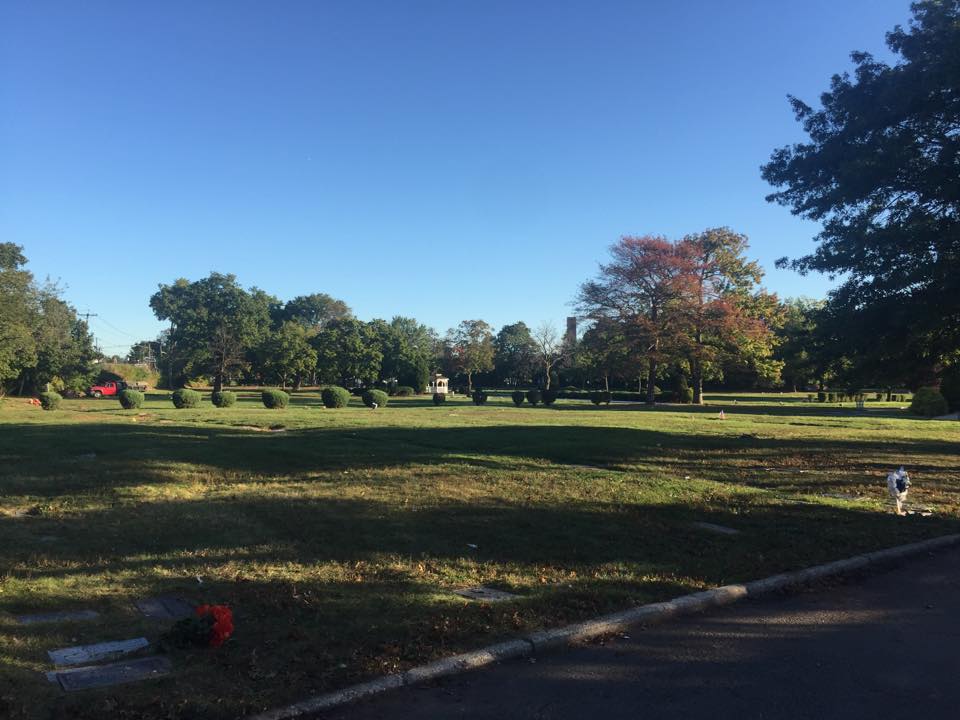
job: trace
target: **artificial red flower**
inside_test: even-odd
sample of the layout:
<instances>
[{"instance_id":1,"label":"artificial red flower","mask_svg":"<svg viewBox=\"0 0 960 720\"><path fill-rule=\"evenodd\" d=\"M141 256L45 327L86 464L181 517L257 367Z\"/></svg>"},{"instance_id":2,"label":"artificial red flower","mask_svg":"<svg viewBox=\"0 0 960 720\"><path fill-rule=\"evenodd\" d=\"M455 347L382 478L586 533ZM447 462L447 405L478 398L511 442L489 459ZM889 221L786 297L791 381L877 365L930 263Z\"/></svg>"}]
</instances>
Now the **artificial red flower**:
<instances>
[{"instance_id":1,"label":"artificial red flower","mask_svg":"<svg viewBox=\"0 0 960 720\"><path fill-rule=\"evenodd\" d=\"M213 620L210 633L209 644L212 647L220 647L233 634L234 628L231 608L221 605L203 605L196 608L196 613L198 617L203 618L207 616L211 616Z\"/></svg>"}]
</instances>

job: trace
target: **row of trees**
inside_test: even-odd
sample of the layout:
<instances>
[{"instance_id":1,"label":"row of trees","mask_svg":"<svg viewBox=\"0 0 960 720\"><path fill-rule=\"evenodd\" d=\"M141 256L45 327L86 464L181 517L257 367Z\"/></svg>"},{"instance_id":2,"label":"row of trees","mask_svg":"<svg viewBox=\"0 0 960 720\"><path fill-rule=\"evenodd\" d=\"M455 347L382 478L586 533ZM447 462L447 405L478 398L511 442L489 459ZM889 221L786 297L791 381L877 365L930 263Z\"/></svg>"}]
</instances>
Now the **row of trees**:
<instances>
[{"instance_id":1,"label":"row of trees","mask_svg":"<svg viewBox=\"0 0 960 720\"><path fill-rule=\"evenodd\" d=\"M149 301L157 317L172 324L151 349L168 381L175 386L203 377L218 391L229 381L299 387L302 383L334 383L346 386L384 384L408 385L422 392L432 371L440 370L472 392L475 383L516 387L534 385L547 389L559 381L579 386L646 384L648 401L654 402L657 384L671 378L692 381L694 402L701 402L704 381L721 381L730 368L752 373L754 381L775 384L783 363L772 356L784 311L776 298L758 287L762 274L757 264L746 259L747 238L722 227L674 241L656 237L624 238L612 248L612 259L594 280L583 284L578 301L581 316L590 323L582 339L563 335L547 322L534 329L519 321L497 331L483 320L465 320L442 337L415 319L399 316L389 320L359 321L344 302L323 293L298 297L285 303L257 288L243 289L234 276L215 273L194 283L183 279L160 287ZM143 354L136 345L131 355Z\"/></svg>"},{"instance_id":2,"label":"row of trees","mask_svg":"<svg viewBox=\"0 0 960 720\"><path fill-rule=\"evenodd\" d=\"M10 243L0 243L0 395L12 391L22 394L41 392L51 383L58 390L77 390L85 388L95 373L93 362L97 355L87 324L79 318L74 308L62 300L60 290L51 282L39 283L25 267L27 260L20 246Z\"/></svg>"},{"instance_id":3,"label":"row of trees","mask_svg":"<svg viewBox=\"0 0 960 720\"><path fill-rule=\"evenodd\" d=\"M470 390L477 374L486 381L517 385L541 382L548 387L555 364L573 354L559 342L557 331L547 324L533 332L522 322L506 326L495 336L492 327L482 320L466 320L443 336L412 318L397 316L389 321L377 319L365 323L355 318L347 304L322 293L297 297L285 303L257 288L243 289L232 275L216 273L194 283L184 279L160 287L149 302L157 317L172 324L159 339L135 344L128 358L132 363L145 356L155 357L163 379L174 387L204 377L218 390L230 381L298 387L302 384L334 383L349 386L393 383L423 391L433 370L462 378Z\"/></svg>"}]
</instances>

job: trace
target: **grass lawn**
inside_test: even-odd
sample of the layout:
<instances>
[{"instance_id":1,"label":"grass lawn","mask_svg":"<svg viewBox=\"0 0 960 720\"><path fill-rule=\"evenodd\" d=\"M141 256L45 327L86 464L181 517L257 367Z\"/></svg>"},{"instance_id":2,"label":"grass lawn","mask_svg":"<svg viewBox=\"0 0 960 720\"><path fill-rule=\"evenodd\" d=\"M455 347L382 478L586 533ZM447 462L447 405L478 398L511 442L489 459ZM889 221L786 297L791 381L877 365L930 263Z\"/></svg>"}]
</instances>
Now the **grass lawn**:
<instances>
[{"instance_id":1,"label":"grass lawn","mask_svg":"<svg viewBox=\"0 0 960 720\"><path fill-rule=\"evenodd\" d=\"M960 423L912 419L894 403L869 402L865 411L806 402L806 395L709 395L710 407L614 405L606 409L571 400L549 408L515 407L503 396L480 408L456 399L436 408L427 398L393 399L387 408L324 410L316 393L304 392L285 410L266 410L252 394L230 409L175 410L165 395L151 395L143 409L124 412L114 400L65 401L59 411L44 412L20 399L0 400L0 718L232 718L532 630L732 581L740 581L960 529ZM174 675L164 679L66 695L44 679L50 649L144 635L155 640L166 626L141 618L130 605L135 598L175 593L196 602L227 603L235 610L236 637L219 650L174 651ZM931 508L933 517L895 517L885 490L885 474L902 463L912 472L910 506ZM99 610L100 621L19 626L12 614L79 608ZM482 583L516 593L517 600L493 604L461 599L449 590ZM714 535L691 526L699 520L740 529L737 536Z\"/></svg>"}]
</instances>

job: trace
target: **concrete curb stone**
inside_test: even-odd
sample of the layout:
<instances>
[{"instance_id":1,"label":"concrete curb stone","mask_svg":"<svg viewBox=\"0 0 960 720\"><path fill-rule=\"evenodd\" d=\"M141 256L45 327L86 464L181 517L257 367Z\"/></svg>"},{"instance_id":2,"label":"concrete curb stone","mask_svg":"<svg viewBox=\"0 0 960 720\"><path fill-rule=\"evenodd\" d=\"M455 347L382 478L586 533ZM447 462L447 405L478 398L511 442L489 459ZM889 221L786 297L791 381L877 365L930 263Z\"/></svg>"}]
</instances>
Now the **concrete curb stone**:
<instances>
[{"instance_id":1,"label":"concrete curb stone","mask_svg":"<svg viewBox=\"0 0 960 720\"><path fill-rule=\"evenodd\" d=\"M413 668L403 673L390 675L249 717L248 720L287 720L321 710L326 710L377 694L472 670L500 661L527 656L622 632L628 628L643 623L650 624L736 602L745 598L754 598L800 586L829 577L887 563L910 556L960 543L960 534L953 534L861 555L741 584L728 585L679 597L669 601L649 604L567 626L539 632L510 641L503 642Z\"/></svg>"}]
</instances>

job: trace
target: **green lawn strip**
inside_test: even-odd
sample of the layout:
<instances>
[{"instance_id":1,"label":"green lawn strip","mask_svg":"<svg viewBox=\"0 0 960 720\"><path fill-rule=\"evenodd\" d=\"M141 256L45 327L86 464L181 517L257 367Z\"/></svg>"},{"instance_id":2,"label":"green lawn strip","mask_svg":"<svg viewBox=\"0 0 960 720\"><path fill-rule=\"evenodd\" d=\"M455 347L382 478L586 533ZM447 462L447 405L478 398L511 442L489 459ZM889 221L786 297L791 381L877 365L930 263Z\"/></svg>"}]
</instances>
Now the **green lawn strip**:
<instances>
[{"instance_id":1,"label":"green lawn strip","mask_svg":"<svg viewBox=\"0 0 960 720\"><path fill-rule=\"evenodd\" d=\"M715 411L684 407L596 409L584 402L533 409L492 402L481 408L456 399L444 408L402 399L374 412L359 405L332 411L296 401L285 411L270 411L245 398L231 409L178 410L154 397L138 411L123 411L111 401L65 401L63 409L46 413L9 399L0 408L0 456L10 461L0 480L0 707L11 718L58 712L68 717L233 717L527 631L727 582L746 580L956 530L960 476L956 426L898 416L828 412L812 403L785 414L773 395L767 400L739 401L722 422ZM64 696L41 677L49 648L157 633L157 627L131 610L133 598L169 593L235 608L237 636L220 651L176 652L172 679ZM913 498L936 511L934 517L895 518L886 502L883 474L902 462L914 471ZM93 606L103 617L90 625L14 626L11 614ZM452 588L482 583L514 592L519 600L503 604L477 604L450 594ZM696 520L737 528L741 534L721 537L693 527ZM282 422L284 434L253 430Z\"/></svg>"}]
</instances>

